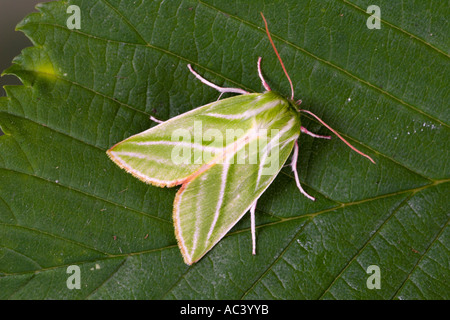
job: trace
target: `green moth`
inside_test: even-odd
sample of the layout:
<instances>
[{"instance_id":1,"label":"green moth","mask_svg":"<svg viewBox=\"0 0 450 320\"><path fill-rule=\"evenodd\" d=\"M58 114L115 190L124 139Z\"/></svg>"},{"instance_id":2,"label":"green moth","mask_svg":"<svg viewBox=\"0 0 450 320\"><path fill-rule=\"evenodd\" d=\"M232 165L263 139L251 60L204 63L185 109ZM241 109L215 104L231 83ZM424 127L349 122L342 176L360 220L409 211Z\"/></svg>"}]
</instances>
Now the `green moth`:
<instances>
[{"instance_id":1,"label":"green moth","mask_svg":"<svg viewBox=\"0 0 450 320\"><path fill-rule=\"evenodd\" d=\"M189 69L195 77L205 84L214 88L221 93L236 93L240 95L214 102L185 113L163 122L151 117L158 125L124 140L107 151L108 156L119 166L144 182L161 187L181 186L174 199L173 218L176 238L184 260L189 265L200 260L249 210L251 217L252 252L256 254L255 227L255 210L258 199L269 186L282 168L292 152L291 166L298 190L311 200L316 200L304 191L299 181L297 169L298 147L297 141L301 132L317 138L329 139L332 137L316 135L301 126L300 116L301 112L308 113L329 129L354 150L374 162L370 157L357 150L313 113L299 108L301 101L295 101L292 83L270 35L265 18L261 13L269 40L272 45L291 86L291 97L288 99L270 89L261 72L261 58L258 59L257 67L259 76L265 89L265 93L250 93L242 89L220 87L203 78L188 65Z\"/></svg>"}]
</instances>

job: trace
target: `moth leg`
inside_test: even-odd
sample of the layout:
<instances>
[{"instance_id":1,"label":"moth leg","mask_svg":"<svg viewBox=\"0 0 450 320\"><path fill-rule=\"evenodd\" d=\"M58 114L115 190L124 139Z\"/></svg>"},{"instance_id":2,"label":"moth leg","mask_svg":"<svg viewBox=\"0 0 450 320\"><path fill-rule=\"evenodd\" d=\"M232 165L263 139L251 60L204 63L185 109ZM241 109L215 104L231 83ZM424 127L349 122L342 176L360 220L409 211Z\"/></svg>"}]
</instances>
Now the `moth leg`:
<instances>
[{"instance_id":1,"label":"moth leg","mask_svg":"<svg viewBox=\"0 0 450 320\"><path fill-rule=\"evenodd\" d=\"M164 121L156 119L155 117L151 116L150 115L150 120L155 121L153 122L159 123L159 124L164 122Z\"/></svg>"},{"instance_id":2,"label":"moth leg","mask_svg":"<svg viewBox=\"0 0 450 320\"><path fill-rule=\"evenodd\" d=\"M256 245L255 226L255 212L257 201L257 199L252 205L250 208L251 220L251 225L252 243L252 254L255 255L256 255Z\"/></svg>"},{"instance_id":3,"label":"moth leg","mask_svg":"<svg viewBox=\"0 0 450 320\"><path fill-rule=\"evenodd\" d=\"M295 178L296 184L301 193L311 200L315 202L315 198L306 193L301 186L298 176L297 168L298 152L299 149L297 140L296 139L294 147L294 151L291 164L292 171L294 172L294 176Z\"/></svg>"},{"instance_id":4,"label":"moth leg","mask_svg":"<svg viewBox=\"0 0 450 320\"><path fill-rule=\"evenodd\" d=\"M260 56L258 59L257 66L258 70L258 74L261 80L264 87L267 91L271 91L271 89L267 82L265 80L262 73L261 68L261 62L262 58Z\"/></svg>"},{"instance_id":5,"label":"moth leg","mask_svg":"<svg viewBox=\"0 0 450 320\"><path fill-rule=\"evenodd\" d=\"M319 135L313 133L306 129L305 127L301 126L301 132L304 133L305 133L315 138L331 139L331 136L327 136Z\"/></svg>"},{"instance_id":6,"label":"moth leg","mask_svg":"<svg viewBox=\"0 0 450 320\"><path fill-rule=\"evenodd\" d=\"M217 99L217 101L219 101L223 94L223 93L222 91Z\"/></svg>"},{"instance_id":7,"label":"moth leg","mask_svg":"<svg viewBox=\"0 0 450 320\"><path fill-rule=\"evenodd\" d=\"M213 88L222 93L233 93L244 94L248 94L249 92L239 88L232 88L222 87L218 86L202 77L198 73L194 71L190 64L187 65L192 74L203 83Z\"/></svg>"}]
</instances>

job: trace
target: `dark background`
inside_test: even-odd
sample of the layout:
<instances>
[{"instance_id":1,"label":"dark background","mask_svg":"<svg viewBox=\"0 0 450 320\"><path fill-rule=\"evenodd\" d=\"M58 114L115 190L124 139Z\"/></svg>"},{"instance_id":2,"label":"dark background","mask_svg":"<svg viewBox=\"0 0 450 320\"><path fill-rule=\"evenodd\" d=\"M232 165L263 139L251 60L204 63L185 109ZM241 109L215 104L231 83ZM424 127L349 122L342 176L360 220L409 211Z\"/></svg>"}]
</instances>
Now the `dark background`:
<instances>
[{"instance_id":1,"label":"dark background","mask_svg":"<svg viewBox=\"0 0 450 320\"><path fill-rule=\"evenodd\" d=\"M1 73L10 66L14 57L20 54L21 50L24 48L32 45L26 36L21 32L15 30L15 26L28 14L37 10L35 8L36 4L43 2L48 2L48 0L0 0L0 73ZM19 85L22 83L14 76L7 75L0 77L0 97L5 96L6 94L2 86L9 85ZM0 129L0 136L4 134Z\"/></svg>"},{"instance_id":2,"label":"dark background","mask_svg":"<svg viewBox=\"0 0 450 320\"><path fill-rule=\"evenodd\" d=\"M19 55L22 49L32 45L26 36L21 32L15 30L15 26L28 14L37 10L35 8L36 4L43 2L49 2L44 0L0 0L0 72L2 72L11 65L12 61L15 56ZM0 78L0 96L5 96L5 92L2 86L11 84L16 85L22 83L14 76L6 75Z\"/></svg>"}]
</instances>

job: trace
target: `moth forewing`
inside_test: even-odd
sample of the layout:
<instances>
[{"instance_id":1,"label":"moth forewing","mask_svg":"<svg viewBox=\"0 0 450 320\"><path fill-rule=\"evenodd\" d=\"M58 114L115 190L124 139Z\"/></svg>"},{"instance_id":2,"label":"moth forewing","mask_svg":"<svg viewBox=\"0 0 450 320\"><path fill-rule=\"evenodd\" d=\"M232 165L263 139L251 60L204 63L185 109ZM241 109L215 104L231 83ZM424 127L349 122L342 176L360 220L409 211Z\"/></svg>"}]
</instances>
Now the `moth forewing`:
<instances>
[{"instance_id":1,"label":"moth forewing","mask_svg":"<svg viewBox=\"0 0 450 320\"><path fill-rule=\"evenodd\" d=\"M201 159L208 159L222 152L225 145L211 144L210 140L198 139L195 130L196 123L201 122L203 133L211 129L224 133L230 124L230 120L213 116L219 109L223 115L233 116L237 111L237 105L244 110L255 104L256 98L262 94L246 94L214 102L177 116L145 131L132 136L115 145L107 151L108 156L120 167L144 182L161 187L170 187L181 184L202 166L203 161L194 161L199 154ZM247 118L247 123L240 121L242 127L250 128L252 122ZM187 155L182 151L188 151Z\"/></svg>"}]
</instances>

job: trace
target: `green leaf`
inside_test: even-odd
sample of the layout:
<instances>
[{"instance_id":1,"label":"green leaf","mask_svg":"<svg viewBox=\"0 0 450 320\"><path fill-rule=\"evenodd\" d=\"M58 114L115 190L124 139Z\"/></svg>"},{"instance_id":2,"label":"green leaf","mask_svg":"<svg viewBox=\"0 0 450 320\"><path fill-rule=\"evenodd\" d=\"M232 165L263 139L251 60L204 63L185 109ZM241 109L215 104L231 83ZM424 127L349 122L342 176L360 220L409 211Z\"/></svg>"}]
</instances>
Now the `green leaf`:
<instances>
[{"instance_id":1,"label":"green leaf","mask_svg":"<svg viewBox=\"0 0 450 320\"><path fill-rule=\"evenodd\" d=\"M448 6L427 1L397 4L386 0L377 1L381 11L381 29L366 28L368 1L352 0L309 2L291 1L161 1L69 1L81 7L81 29L69 30L66 25L68 1L57 1L38 6L39 12L29 15L17 26L35 45L24 50L5 73L18 76L25 85L6 87L7 97L0 99L0 125L5 134L0 139L0 298L6 299L192 299L449 299L449 169L449 53ZM153 126L149 115L164 120L217 99L218 93L193 78L186 66L190 62L198 72L219 85L235 86L259 93L263 90L256 71L257 56L263 56L263 71L272 88L287 95L290 89L263 29L259 12L263 10L274 38L304 108L312 110L364 152L375 158L376 166L347 148L339 139L326 141L301 135L299 172L303 184L317 200L313 203L298 193L292 173L286 167L257 204L257 256L251 256L250 218L246 217L199 262L189 267L184 264L175 240L172 222L172 204L177 188L167 189L148 186L116 167L104 152L118 141ZM81 289L68 290L66 283L70 264L80 266ZM369 289L367 268L379 266L381 289ZM302 123L311 131L327 135L327 130L306 116Z\"/></svg>"}]
</instances>

